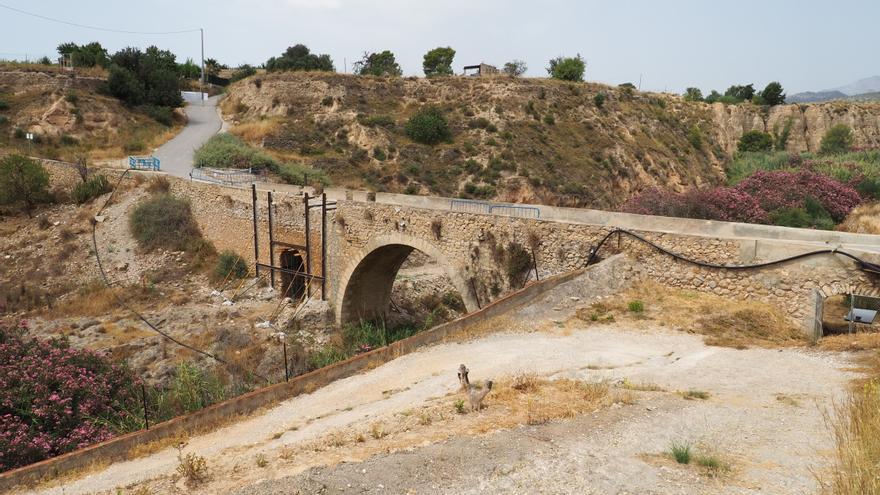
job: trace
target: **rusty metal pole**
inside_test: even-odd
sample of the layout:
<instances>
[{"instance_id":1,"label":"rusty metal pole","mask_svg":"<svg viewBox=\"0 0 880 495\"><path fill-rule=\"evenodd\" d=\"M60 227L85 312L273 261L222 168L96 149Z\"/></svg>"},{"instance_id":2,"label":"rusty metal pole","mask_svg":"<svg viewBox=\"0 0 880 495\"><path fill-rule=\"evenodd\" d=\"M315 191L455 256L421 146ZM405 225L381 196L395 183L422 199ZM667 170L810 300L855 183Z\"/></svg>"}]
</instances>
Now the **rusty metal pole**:
<instances>
[{"instance_id":1,"label":"rusty metal pole","mask_svg":"<svg viewBox=\"0 0 880 495\"><path fill-rule=\"evenodd\" d=\"M267 197L268 217L268 230L269 244L270 266L274 267L274 244L273 221L273 207L272 193L270 190ZM275 270L270 268L270 278L271 286L274 291L275 285Z\"/></svg>"},{"instance_id":2,"label":"rusty metal pole","mask_svg":"<svg viewBox=\"0 0 880 495\"><path fill-rule=\"evenodd\" d=\"M310 230L310 220L309 197L308 193L304 191L304 213L305 217L304 221L305 227L306 274L306 284L307 298L311 296L311 253Z\"/></svg>"},{"instance_id":3,"label":"rusty metal pole","mask_svg":"<svg viewBox=\"0 0 880 495\"><path fill-rule=\"evenodd\" d=\"M141 383L142 399L144 413L145 429L149 430L148 408L147 407L146 391L144 383Z\"/></svg>"},{"instance_id":4,"label":"rusty metal pole","mask_svg":"<svg viewBox=\"0 0 880 495\"><path fill-rule=\"evenodd\" d=\"M536 257L534 249L533 249L531 253L532 255L534 271L535 271L536 281L540 281L537 264Z\"/></svg>"},{"instance_id":5,"label":"rusty metal pole","mask_svg":"<svg viewBox=\"0 0 880 495\"><path fill-rule=\"evenodd\" d=\"M284 364L285 372L285 382L289 381L288 357L287 354L286 341L282 339L283 349Z\"/></svg>"},{"instance_id":6,"label":"rusty metal pole","mask_svg":"<svg viewBox=\"0 0 880 495\"><path fill-rule=\"evenodd\" d=\"M471 277L470 282L471 280L471 285L476 303L477 303L478 309L481 309L481 306L478 293L476 287L475 278Z\"/></svg>"},{"instance_id":7,"label":"rusty metal pole","mask_svg":"<svg viewBox=\"0 0 880 495\"><path fill-rule=\"evenodd\" d=\"M253 232L255 264L255 275L259 278L259 259L258 236L258 221L256 184L252 184L252 196L253 218Z\"/></svg>"},{"instance_id":8,"label":"rusty metal pole","mask_svg":"<svg viewBox=\"0 0 880 495\"><path fill-rule=\"evenodd\" d=\"M322 193L321 218L321 272L322 276L321 283L321 299L326 301L326 278L327 274L326 265L326 231L327 225L326 221L327 211L327 206L326 193Z\"/></svg>"}]
</instances>

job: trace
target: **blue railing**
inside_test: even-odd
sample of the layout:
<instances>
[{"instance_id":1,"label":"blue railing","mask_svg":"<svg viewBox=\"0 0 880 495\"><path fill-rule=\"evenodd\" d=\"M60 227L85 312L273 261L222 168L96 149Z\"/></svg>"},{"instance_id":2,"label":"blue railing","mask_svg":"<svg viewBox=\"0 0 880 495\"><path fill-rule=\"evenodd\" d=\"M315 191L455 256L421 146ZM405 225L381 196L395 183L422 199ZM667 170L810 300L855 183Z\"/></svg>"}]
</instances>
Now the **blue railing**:
<instances>
[{"instance_id":1,"label":"blue railing","mask_svg":"<svg viewBox=\"0 0 880 495\"><path fill-rule=\"evenodd\" d=\"M508 205L469 200L457 199L452 199L450 205L450 210L459 212L483 214L491 214L523 218L531 218L536 219L540 217L540 209L536 207L528 206Z\"/></svg>"},{"instance_id":2,"label":"blue railing","mask_svg":"<svg viewBox=\"0 0 880 495\"><path fill-rule=\"evenodd\" d=\"M156 171L160 170L160 160L154 156L129 156L129 165L130 169L141 170L152 170Z\"/></svg>"}]
</instances>

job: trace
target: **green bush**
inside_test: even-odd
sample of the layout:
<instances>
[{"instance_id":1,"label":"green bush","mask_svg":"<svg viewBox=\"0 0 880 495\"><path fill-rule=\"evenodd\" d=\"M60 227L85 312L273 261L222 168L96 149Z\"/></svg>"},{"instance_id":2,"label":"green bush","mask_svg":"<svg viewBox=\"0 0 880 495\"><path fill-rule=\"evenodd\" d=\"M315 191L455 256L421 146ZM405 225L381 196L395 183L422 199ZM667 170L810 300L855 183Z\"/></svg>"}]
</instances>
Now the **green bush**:
<instances>
[{"instance_id":1,"label":"green bush","mask_svg":"<svg viewBox=\"0 0 880 495\"><path fill-rule=\"evenodd\" d=\"M684 101L703 101L704 99L702 93L700 89L695 87L687 87L683 96Z\"/></svg>"},{"instance_id":2,"label":"green bush","mask_svg":"<svg viewBox=\"0 0 880 495\"><path fill-rule=\"evenodd\" d=\"M4 115L0 115L0 125L4 125L9 122L9 121L8 117Z\"/></svg>"},{"instance_id":3,"label":"green bush","mask_svg":"<svg viewBox=\"0 0 880 495\"><path fill-rule=\"evenodd\" d=\"M376 115L367 117L365 116L359 118L359 123L366 126L371 127L377 127L392 128L395 126L395 122L393 118L387 115Z\"/></svg>"},{"instance_id":4,"label":"green bush","mask_svg":"<svg viewBox=\"0 0 880 495\"><path fill-rule=\"evenodd\" d=\"M410 139L419 143L432 145L450 139L451 135L447 120L439 109L433 106L429 106L422 109L410 118L407 122L405 128L405 132Z\"/></svg>"},{"instance_id":5,"label":"green bush","mask_svg":"<svg viewBox=\"0 0 880 495\"><path fill-rule=\"evenodd\" d=\"M247 262L238 254L231 250L227 250L220 253L215 269L215 275L218 279L237 278L243 278L247 276L249 272L249 268Z\"/></svg>"},{"instance_id":6,"label":"green bush","mask_svg":"<svg viewBox=\"0 0 880 495\"><path fill-rule=\"evenodd\" d=\"M0 161L0 204L9 204L22 203L29 217L33 209L37 204L47 202L51 199L48 189L49 183L49 176L42 164L24 156L18 155L8 155Z\"/></svg>"},{"instance_id":7,"label":"green bush","mask_svg":"<svg viewBox=\"0 0 880 495\"><path fill-rule=\"evenodd\" d=\"M335 68L331 57L327 54L318 55L310 52L309 48L302 44L298 44L287 48L281 56L277 57L272 57L266 62L265 66L266 70L271 71L289 70L294 71L325 71L334 72Z\"/></svg>"},{"instance_id":8,"label":"green bush","mask_svg":"<svg viewBox=\"0 0 880 495\"><path fill-rule=\"evenodd\" d=\"M256 74L256 69L248 64L243 64L234 71L230 79L230 82L234 82L251 76Z\"/></svg>"},{"instance_id":9,"label":"green bush","mask_svg":"<svg viewBox=\"0 0 880 495\"><path fill-rule=\"evenodd\" d=\"M227 133L223 133L214 136L195 152L194 163L196 167L233 168L251 168L259 170L266 169L274 171L279 171L278 162L267 154L250 146L235 136Z\"/></svg>"},{"instance_id":10,"label":"green bush","mask_svg":"<svg viewBox=\"0 0 880 495\"><path fill-rule=\"evenodd\" d=\"M145 150L146 146L144 142L138 139L134 139L125 143L123 146L124 151L129 154L141 152Z\"/></svg>"},{"instance_id":11,"label":"green bush","mask_svg":"<svg viewBox=\"0 0 880 495\"><path fill-rule=\"evenodd\" d=\"M6 100L0 99L0 110L5 110L9 109L10 105L9 104Z\"/></svg>"},{"instance_id":12,"label":"green bush","mask_svg":"<svg viewBox=\"0 0 880 495\"><path fill-rule=\"evenodd\" d=\"M173 112L171 107L151 105L148 105L143 107L144 112L150 117L160 123L166 126L171 126L173 123Z\"/></svg>"},{"instance_id":13,"label":"green bush","mask_svg":"<svg viewBox=\"0 0 880 495\"><path fill-rule=\"evenodd\" d=\"M640 300L633 300L628 303L628 311L635 313L642 313L644 310L644 303Z\"/></svg>"},{"instance_id":14,"label":"green bush","mask_svg":"<svg viewBox=\"0 0 880 495\"><path fill-rule=\"evenodd\" d=\"M423 58L423 71L427 77L453 75L452 64L456 51L450 47L438 47L427 52Z\"/></svg>"},{"instance_id":15,"label":"green bush","mask_svg":"<svg viewBox=\"0 0 880 495\"><path fill-rule=\"evenodd\" d=\"M532 267L532 258L530 253L520 244L516 242L509 243L505 252L505 269L508 280L511 287L518 287L522 284L527 273Z\"/></svg>"},{"instance_id":16,"label":"green bush","mask_svg":"<svg viewBox=\"0 0 880 495\"><path fill-rule=\"evenodd\" d=\"M599 93L594 96L593 101L596 107L602 109L606 100L606 95L603 93Z\"/></svg>"},{"instance_id":17,"label":"green bush","mask_svg":"<svg viewBox=\"0 0 880 495\"><path fill-rule=\"evenodd\" d=\"M755 172L761 170L771 171L789 168L790 154L785 151L768 153L766 152L744 152L736 153L726 171L729 185L734 185L738 183Z\"/></svg>"},{"instance_id":18,"label":"green bush","mask_svg":"<svg viewBox=\"0 0 880 495\"><path fill-rule=\"evenodd\" d=\"M202 239L201 234L188 201L176 198L167 193L159 193L151 196L138 204L131 213L130 220L130 228L133 236L142 248L149 250L162 249L177 251L182 251L190 249Z\"/></svg>"},{"instance_id":19,"label":"green bush","mask_svg":"<svg viewBox=\"0 0 880 495\"><path fill-rule=\"evenodd\" d=\"M820 151L823 154L838 154L848 152L852 148L853 142L852 130L847 126L843 124L837 124L828 130L821 140Z\"/></svg>"},{"instance_id":20,"label":"green bush","mask_svg":"<svg viewBox=\"0 0 880 495\"><path fill-rule=\"evenodd\" d=\"M773 81L768 84L760 94L760 99L762 104L772 106L784 104L786 96L780 83L779 82Z\"/></svg>"},{"instance_id":21,"label":"green bush","mask_svg":"<svg viewBox=\"0 0 880 495\"><path fill-rule=\"evenodd\" d=\"M738 143L737 148L739 152L754 152L771 151L773 147L773 137L768 133L756 130L746 132L742 135Z\"/></svg>"},{"instance_id":22,"label":"green bush","mask_svg":"<svg viewBox=\"0 0 880 495\"><path fill-rule=\"evenodd\" d=\"M552 78L567 81L583 81L586 64L582 57L579 54L575 57L558 57L550 60L547 70Z\"/></svg>"},{"instance_id":23,"label":"green bush","mask_svg":"<svg viewBox=\"0 0 880 495\"><path fill-rule=\"evenodd\" d=\"M85 203L112 190L111 186L105 175L96 175L83 182L76 185L71 192L71 197L76 203L81 204Z\"/></svg>"},{"instance_id":24,"label":"green bush","mask_svg":"<svg viewBox=\"0 0 880 495\"><path fill-rule=\"evenodd\" d=\"M688 140L691 145L696 149L701 149L703 141L702 132L699 126L694 125L689 128L688 133Z\"/></svg>"},{"instance_id":25,"label":"green bush","mask_svg":"<svg viewBox=\"0 0 880 495\"><path fill-rule=\"evenodd\" d=\"M315 186L319 185L325 187L330 185L331 181L324 170L314 169L304 165L293 163L287 163L279 166L278 173L281 179L286 183L304 186Z\"/></svg>"},{"instance_id":26,"label":"green bush","mask_svg":"<svg viewBox=\"0 0 880 495\"><path fill-rule=\"evenodd\" d=\"M13 130L13 134L14 138L19 139L23 139L26 137L26 133L23 128L17 127Z\"/></svg>"}]
</instances>

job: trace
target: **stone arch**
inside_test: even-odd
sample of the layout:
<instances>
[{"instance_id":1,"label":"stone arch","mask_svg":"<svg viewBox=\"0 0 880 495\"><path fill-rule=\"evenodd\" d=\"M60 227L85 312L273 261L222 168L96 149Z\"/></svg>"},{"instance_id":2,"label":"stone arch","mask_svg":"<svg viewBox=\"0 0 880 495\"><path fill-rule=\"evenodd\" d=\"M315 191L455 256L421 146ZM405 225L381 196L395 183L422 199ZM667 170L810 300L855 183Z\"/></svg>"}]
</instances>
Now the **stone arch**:
<instances>
[{"instance_id":1,"label":"stone arch","mask_svg":"<svg viewBox=\"0 0 880 495\"><path fill-rule=\"evenodd\" d=\"M443 267L444 271L460 294L468 312L478 310L477 302L466 281L463 268L451 260L435 246L425 240L400 233L395 233L372 238L346 266L342 271L335 292L335 318L338 325L360 319L370 319L383 315L389 304L391 292L396 275L401 266L413 250L421 251L430 257Z\"/></svg>"},{"instance_id":2,"label":"stone arch","mask_svg":"<svg viewBox=\"0 0 880 495\"><path fill-rule=\"evenodd\" d=\"M825 298L836 295L842 295L854 293L860 295L875 297L880 297L880 287L865 283L856 283L854 284L838 282L834 282L834 283L822 286L819 291L820 295Z\"/></svg>"}]
</instances>

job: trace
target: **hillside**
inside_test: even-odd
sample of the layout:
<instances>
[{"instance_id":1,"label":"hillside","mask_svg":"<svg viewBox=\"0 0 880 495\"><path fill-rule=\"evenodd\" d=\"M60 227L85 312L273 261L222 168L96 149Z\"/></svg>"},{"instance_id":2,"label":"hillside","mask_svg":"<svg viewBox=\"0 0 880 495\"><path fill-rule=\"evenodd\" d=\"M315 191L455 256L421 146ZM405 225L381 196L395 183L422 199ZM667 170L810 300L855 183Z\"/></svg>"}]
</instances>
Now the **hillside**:
<instances>
[{"instance_id":1,"label":"hillside","mask_svg":"<svg viewBox=\"0 0 880 495\"><path fill-rule=\"evenodd\" d=\"M0 150L24 149L30 154L49 158L72 159L77 153L87 153L93 158L118 158L128 154L144 152L168 139L175 129L158 123L144 112L124 106L119 100L102 94L101 89L106 78L102 70L90 69L67 72L56 67L15 64L0 65ZM35 133L35 141L29 150L24 133Z\"/></svg>"},{"instance_id":2,"label":"hillside","mask_svg":"<svg viewBox=\"0 0 880 495\"><path fill-rule=\"evenodd\" d=\"M496 78L386 79L334 74L277 73L249 78L231 86L222 109L235 124L231 131L287 160L304 162L326 171L337 185L413 193L496 198L509 201L553 204L611 206L647 185L663 185L682 189L721 181L724 154L712 137L712 114L709 108L689 105L677 99L594 84L574 84L548 80ZM448 120L453 134L450 142L430 146L414 143L402 132L407 119L426 104L439 106ZM606 97L600 108L593 99L600 93Z\"/></svg>"},{"instance_id":3,"label":"hillside","mask_svg":"<svg viewBox=\"0 0 880 495\"><path fill-rule=\"evenodd\" d=\"M652 186L680 190L723 183L725 167L742 133L754 129L778 133L789 127L788 151L815 151L826 130L838 122L853 126L857 146L880 145L880 105L840 103L813 105L785 105L768 109L748 104L734 106L686 102L677 96L646 93L591 83L567 83L553 80L496 78L388 79L324 73L275 73L252 77L232 85L222 106L226 117L233 122L232 132L285 160L304 163L327 172L336 185L387 191L471 197L572 206L615 207L636 192ZM439 106L450 123L452 139L432 147L412 142L404 133L406 119L427 105ZM599 93L605 96L604 103L596 104Z\"/></svg>"}]
</instances>

